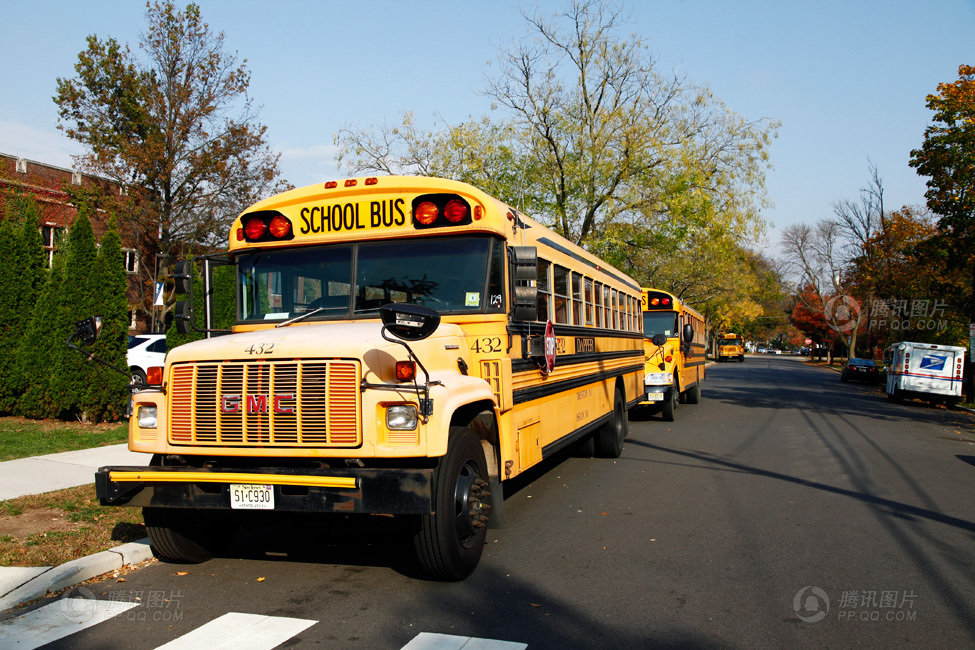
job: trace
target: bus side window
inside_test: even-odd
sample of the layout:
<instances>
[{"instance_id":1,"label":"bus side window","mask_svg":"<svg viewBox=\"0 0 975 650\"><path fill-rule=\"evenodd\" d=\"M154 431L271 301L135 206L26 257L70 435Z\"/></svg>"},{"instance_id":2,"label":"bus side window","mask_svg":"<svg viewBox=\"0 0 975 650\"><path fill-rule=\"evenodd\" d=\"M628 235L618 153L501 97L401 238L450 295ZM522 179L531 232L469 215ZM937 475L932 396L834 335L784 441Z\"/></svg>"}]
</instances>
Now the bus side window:
<instances>
[{"instance_id":1,"label":"bus side window","mask_svg":"<svg viewBox=\"0 0 975 650\"><path fill-rule=\"evenodd\" d=\"M570 299L569 272L566 268L556 265L554 266L554 287L553 291L554 303L554 322L559 323L569 323L569 303Z\"/></svg>"},{"instance_id":2,"label":"bus side window","mask_svg":"<svg viewBox=\"0 0 975 650\"><path fill-rule=\"evenodd\" d=\"M584 302L583 295L583 279L581 274L573 272L572 275L573 313L573 325L583 325L583 319Z\"/></svg>"},{"instance_id":3,"label":"bus side window","mask_svg":"<svg viewBox=\"0 0 975 650\"><path fill-rule=\"evenodd\" d=\"M602 303L603 305L603 287L602 283L596 282L595 285L595 327L603 327L604 320Z\"/></svg>"},{"instance_id":4,"label":"bus side window","mask_svg":"<svg viewBox=\"0 0 975 650\"><path fill-rule=\"evenodd\" d=\"M589 278L585 278L585 326L594 326L594 315L593 280Z\"/></svg>"},{"instance_id":5,"label":"bus side window","mask_svg":"<svg viewBox=\"0 0 975 650\"><path fill-rule=\"evenodd\" d=\"M537 283L537 290L538 320L543 322L549 320L549 300L551 293L549 279L549 272L551 263L539 257L538 262Z\"/></svg>"},{"instance_id":6,"label":"bus side window","mask_svg":"<svg viewBox=\"0 0 975 650\"><path fill-rule=\"evenodd\" d=\"M610 330L613 326L611 295L611 290L609 286L603 285L603 309L604 327Z\"/></svg>"}]
</instances>

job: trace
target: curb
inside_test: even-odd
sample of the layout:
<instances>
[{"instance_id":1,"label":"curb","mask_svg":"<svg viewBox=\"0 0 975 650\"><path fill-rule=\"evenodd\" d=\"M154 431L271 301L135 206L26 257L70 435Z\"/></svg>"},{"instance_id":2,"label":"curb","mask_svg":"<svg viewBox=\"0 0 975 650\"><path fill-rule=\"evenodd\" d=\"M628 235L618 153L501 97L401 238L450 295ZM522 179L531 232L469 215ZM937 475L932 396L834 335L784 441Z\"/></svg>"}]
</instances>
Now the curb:
<instances>
[{"instance_id":1,"label":"curb","mask_svg":"<svg viewBox=\"0 0 975 650\"><path fill-rule=\"evenodd\" d=\"M20 567L0 567L0 587L4 592L0 598L0 613L24 603L79 584L103 574L148 560L153 557L148 536L140 540L128 543L53 567L26 568ZM14 575L4 580L4 571Z\"/></svg>"}]
</instances>

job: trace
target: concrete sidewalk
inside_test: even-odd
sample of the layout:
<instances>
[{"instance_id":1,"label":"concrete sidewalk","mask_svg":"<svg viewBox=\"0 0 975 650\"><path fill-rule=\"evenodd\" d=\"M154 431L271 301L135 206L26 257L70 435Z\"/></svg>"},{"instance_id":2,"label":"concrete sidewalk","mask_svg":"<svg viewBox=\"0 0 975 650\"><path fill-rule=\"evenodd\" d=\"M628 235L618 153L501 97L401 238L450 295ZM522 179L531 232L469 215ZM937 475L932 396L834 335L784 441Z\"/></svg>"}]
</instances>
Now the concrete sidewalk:
<instances>
[{"instance_id":1,"label":"concrete sidewalk","mask_svg":"<svg viewBox=\"0 0 975 650\"><path fill-rule=\"evenodd\" d=\"M0 462L0 500L6 500L30 494L35 494L82 485L94 482L94 474L99 467L109 465L148 465L152 455L129 451L125 443Z\"/></svg>"},{"instance_id":2,"label":"concrete sidewalk","mask_svg":"<svg viewBox=\"0 0 975 650\"><path fill-rule=\"evenodd\" d=\"M126 443L0 462L0 501L30 494L36 494L93 483L95 471L100 467L108 465L124 465L145 466L150 462L151 455L128 451ZM148 538L126 544L54 567L0 567L0 611L80 583L102 574L150 559L152 555Z\"/></svg>"}]
</instances>

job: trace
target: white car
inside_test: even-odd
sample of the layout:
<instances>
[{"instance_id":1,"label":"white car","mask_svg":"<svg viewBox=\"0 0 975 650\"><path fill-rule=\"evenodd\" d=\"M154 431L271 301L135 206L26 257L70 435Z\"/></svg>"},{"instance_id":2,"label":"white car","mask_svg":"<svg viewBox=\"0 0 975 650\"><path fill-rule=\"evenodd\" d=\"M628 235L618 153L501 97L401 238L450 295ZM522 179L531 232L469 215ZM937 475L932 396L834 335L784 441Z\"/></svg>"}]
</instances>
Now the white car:
<instances>
[{"instance_id":1,"label":"white car","mask_svg":"<svg viewBox=\"0 0 975 650\"><path fill-rule=\"evenodd\" d=\"M127 364L130 368L131 382L145 384L148 367L163 366L167 349L165 334L142 334L134 336L129 336L127 355Z\"/></svg>"}]
</instances>

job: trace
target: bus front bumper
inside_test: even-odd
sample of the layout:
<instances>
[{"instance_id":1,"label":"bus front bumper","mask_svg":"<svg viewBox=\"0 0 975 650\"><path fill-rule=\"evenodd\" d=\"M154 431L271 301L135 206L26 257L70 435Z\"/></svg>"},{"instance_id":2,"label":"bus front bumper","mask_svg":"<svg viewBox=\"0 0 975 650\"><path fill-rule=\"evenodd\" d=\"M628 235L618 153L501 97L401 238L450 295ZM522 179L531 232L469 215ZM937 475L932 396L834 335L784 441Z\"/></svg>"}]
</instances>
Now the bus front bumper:
<instances>
[{"instance_id":1,"label":"bus front bumper","mask_svg":"<svg viewBox=\"0 0 975 650\"><path fill-rule=\"evenodd\" d=\"M281 468L262 470L240 470L169 467L114 466L101 468L95 473L96 494L102 505L222 510L253 509L295 512L394 514L430 514L432 510L432 469L387 469L359 468L318 470ZM241 499L252 494L260 495L260 499Z\"/></svg>"}]
</instances>

